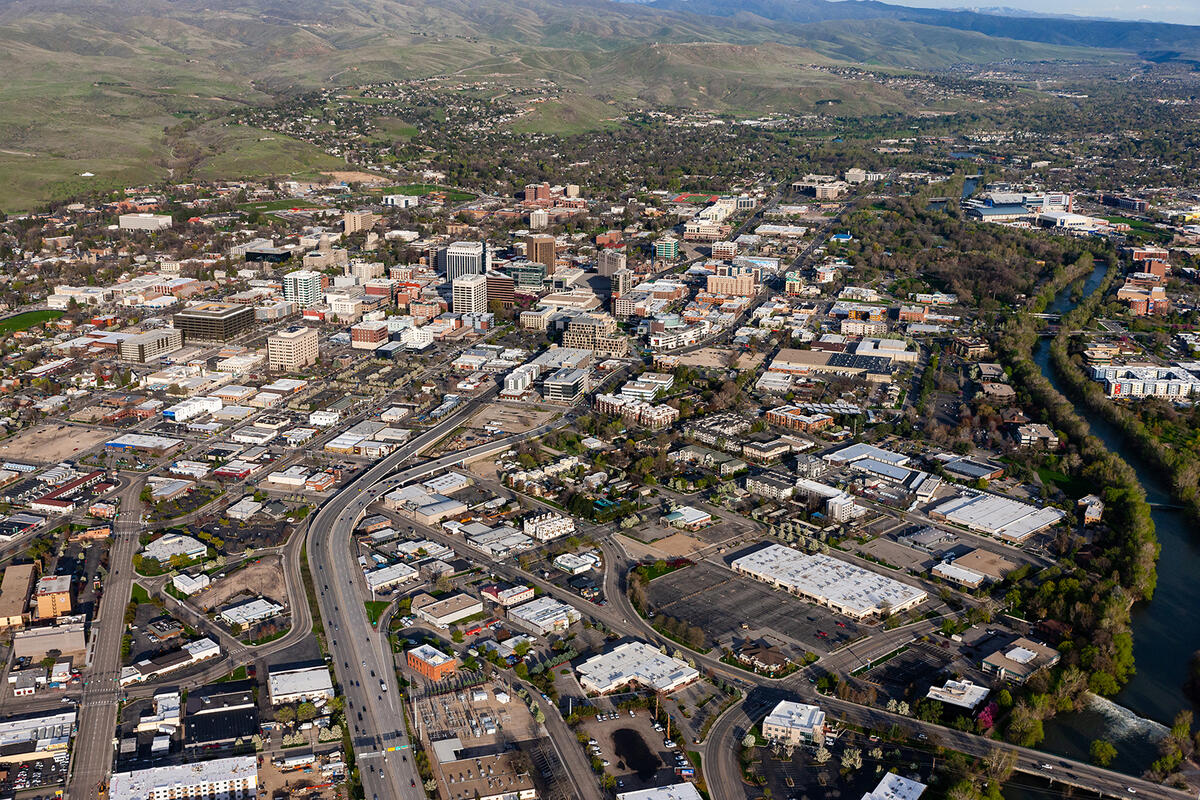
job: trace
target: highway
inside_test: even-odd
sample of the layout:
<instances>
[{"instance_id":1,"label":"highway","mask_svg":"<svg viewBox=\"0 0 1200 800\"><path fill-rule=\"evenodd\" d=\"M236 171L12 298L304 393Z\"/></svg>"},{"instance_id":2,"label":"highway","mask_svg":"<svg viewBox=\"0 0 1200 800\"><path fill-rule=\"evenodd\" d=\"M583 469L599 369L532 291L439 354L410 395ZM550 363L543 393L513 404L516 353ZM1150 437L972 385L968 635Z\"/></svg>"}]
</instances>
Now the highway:
<instances>
[{"instance_id":1,"label":"highway","mask_svg":"<svg viewBox=\"0 0 1200 800\"><path fill-rule=\"evenodd\" d=\"M134 574L132 558L139 546L139 538L142 528L138 512L138 498L144 478L128 482L119 494L122 511L114 522L110 559L112 569L104 586L98 612L92 622L89 641L92 651L83 675L82 697L78 709L77 729L67 786L67 796L74 800L90 800L99 796L100 789L106 784L112 768L114 731L117 727L118 702L120 698L121 646L125 628L124 613L130 598Z\"/></svg>"},{"instance_id":2,"label":"highway","mask_svg":"<svg viewBox=\"0 0 1200 800\"><path fill-rule=\"evenodd\" d=\"M321 508L309 526L308 555L326 636L346 704L346 713L366 798L423 798L427 797L408 749L412 746L404 722L402 705L389 638L369 625L364 606L366 592L361 569L349 544L354 528L370 504L396 486L483 455L500 452L528 438L536 437L568 421L568 416L530 431L424 462L399 475L391 475L395 469L454 430L496 392L494 388L380 461L348 484Z\"/></svg>"}]
</instances>

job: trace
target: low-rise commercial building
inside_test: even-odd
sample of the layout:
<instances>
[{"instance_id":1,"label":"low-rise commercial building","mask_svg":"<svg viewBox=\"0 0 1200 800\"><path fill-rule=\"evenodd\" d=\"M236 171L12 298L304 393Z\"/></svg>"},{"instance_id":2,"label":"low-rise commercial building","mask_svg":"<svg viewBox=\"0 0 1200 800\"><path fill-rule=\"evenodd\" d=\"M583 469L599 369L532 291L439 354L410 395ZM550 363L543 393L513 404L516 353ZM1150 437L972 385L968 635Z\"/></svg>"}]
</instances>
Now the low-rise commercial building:
<instances>
[{"instance_id":1,"label":"low-rise commercial building","mask_svg":"<svg viewBox=\"0 0 1200 800\"><path fill-rule=\"evenodd\" d=\"M427 644L423 644L406 652L406 662L409 667L425 677L433 681L439 681L455 673L457 666L457 659L438 650Z\"/></svg>"},{"instance_id":2,"label":"low-rise commercial building","mask_svg":"<svg viewBox=\"0 0 1200 800\"><path fill-rule=\"evenodd\" d=\"M785 700L779 702L763 721L762 726L763 736L770 741L794 745L808 743L820 745L824 743L825 713L819 707Z\"/></svg>"},{"instance_id":3,"label":"low-rise commercial building","mask_svg":"<svg viewBox=\"0 0 1200 800\"><path fill-rule=\"evenodd\" d=\"M788 591L807 600L859 620L881 617L914 608L927 598L925 591L822 554L809 555L779 544L773 544L730 562L732 569Z\"/></svg>"},{"instance_id":4,"label":"low-rise commercial building","mask_svg":"<svg viewBox=\"0 0 1200 800\"><path fill-rule=\"evenodd\" d=\"M1039 671L1056 665L1061 657L1058 651L1043 644L1021 637L1002 649L996 651L984 658L980 666L983 672L1017 684L1022 684Z\"/></svg>"},{"instance_id":5,"label":"low-rise commercial building","mask_svg":"<svg viewBox=\"0 0 1200 800\"><path fill-rule=\"evenodd\" d=\"M587 690L600 694L606 694L631 684L666 693L673 692L699 679L699 672L682 661L664 654L649 644L634 641L623 644L608 652L589 659L578 666L577 671L581 685Z\"/></svg>"}]
</instances>

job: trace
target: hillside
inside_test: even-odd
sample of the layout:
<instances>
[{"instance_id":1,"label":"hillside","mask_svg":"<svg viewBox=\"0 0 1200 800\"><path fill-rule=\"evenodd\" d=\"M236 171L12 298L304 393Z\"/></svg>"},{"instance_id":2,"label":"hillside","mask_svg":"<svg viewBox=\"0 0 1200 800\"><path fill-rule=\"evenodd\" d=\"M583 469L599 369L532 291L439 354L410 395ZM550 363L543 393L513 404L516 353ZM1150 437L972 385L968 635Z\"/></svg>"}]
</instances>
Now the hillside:
<instances>
[{"instance_id":1,"label":"hillside","mask_svg":"<svg viewBox=\"0 0 1200 800\"><path fill-rule=\"evenodd\" d=\"M83 185L116 185L162 177L178 154L170 150L163 132L183 121L212 119L237 106L269 104L277 97L304 90L433 75L499 73L520 81L544 76L564 87L564 99L538 112L563 118L562 130L587 128L632 108L657 104L753 114L763 111L808 112L822 103L834 103L845 116L908 109L914 101L893 89L866 81L849 81L813 66L861 63L889 68L930 69L968 61L1114 58L1112 51L1063 47L1072 42L1020 42L975 31L883 17L883 4L810 0L746 0L735 14L715 0L660 0L654 5L567 0L245 0L0 0L0 59L7 69L0 95L0 183L9 189L7 209L69 194ZM257 170L268 175L324 165L323 155L296 141L263 150ZM194 143L201 160L218 156L212 140ZM860 19L835 19L831 5Z\"/></svg>"}]
</instances>

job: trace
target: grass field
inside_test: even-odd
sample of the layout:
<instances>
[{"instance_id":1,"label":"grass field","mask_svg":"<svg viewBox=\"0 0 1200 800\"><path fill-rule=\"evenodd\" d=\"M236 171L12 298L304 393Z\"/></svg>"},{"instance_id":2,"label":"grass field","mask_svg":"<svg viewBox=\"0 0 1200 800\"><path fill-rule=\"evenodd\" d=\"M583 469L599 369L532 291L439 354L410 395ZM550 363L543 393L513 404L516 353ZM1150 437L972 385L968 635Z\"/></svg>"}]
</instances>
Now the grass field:
<instances>
[{"instance_id":1,"label":"grass field","mask_svg":"<svg viewBox=\"0 0 1200 800\"><path fill-rule=\"evenodd\" d=\"M311 208L318 207L317 204L308 201L291 198L285 198L276 200L257 202L243 203L238 206L239 210L250 211L269 212L285 210L296 208Z\"/></svg>"},{"instance_id":2,"label":"grass field","mask_svg":"<svg viewBox=\"0 0 1200 800\"><path fill-rule=\"evenodd\" d=\"M65 312L54 310L28 311L0 321L0 335L5 335L18 331L22 331L42 323L62 317Z\"/></svg>"}]
</instances>

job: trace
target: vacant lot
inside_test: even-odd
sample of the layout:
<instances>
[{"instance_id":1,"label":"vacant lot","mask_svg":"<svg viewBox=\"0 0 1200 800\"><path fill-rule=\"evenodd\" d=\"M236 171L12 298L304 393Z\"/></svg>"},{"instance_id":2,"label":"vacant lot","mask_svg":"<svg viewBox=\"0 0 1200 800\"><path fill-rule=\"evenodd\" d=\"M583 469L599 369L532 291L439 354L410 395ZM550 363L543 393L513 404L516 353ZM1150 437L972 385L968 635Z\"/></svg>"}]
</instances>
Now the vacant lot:
<instances>
[{"instance_id":1,"label":"vacant lot","mask_svg":"<svg viewBox=\"0 0 1200 800\"><path fill-rule=\"evenodd\" d=\"M0 442L0 457L6 460L25 461L40 464L58 463L101 444L111 436L111 432L79 425L63 424L44 424Z\"/></svg>"},{"instance_id":2,"label":"vacant lot","mask_svg":"<svg viewBox=\"0 0 1200 800\"><path fill-rule=\"evenodd\" d=\"M285 582L279 556L270 556L246 566L214 582L208 589L196 597L196 603L205 611L222 606L237 596L243 594L267 597L277 602L286 604L287 599Z\"/></svg>"},{"instance_id":3,"label":"vacant lot","mask_svg":"<svg viewBox=\"0 0 1200 800\"><path fill-rule=\"evenodd\" d=\"M679 364L696 368L717 369L729 367L741 370L747 370L755 368L762 362L765 356L759 353L740 353L728 348L706 347L696 351L678 356Z\"/></svg>"},{"instance_id":4,"label":"vacant lot","mask_svg":"<svg viewBox=\"0 0 1200 800\"><path fill-rule=\"evenodd\" d=\"M484 407L469 420L465 427L480 430L491 427L494 432L501 432L505 434L522 433L545 423L554 417L560 411L551 407L534 405L516 405L493 403Z\"/></svg>"}]
</instances>

